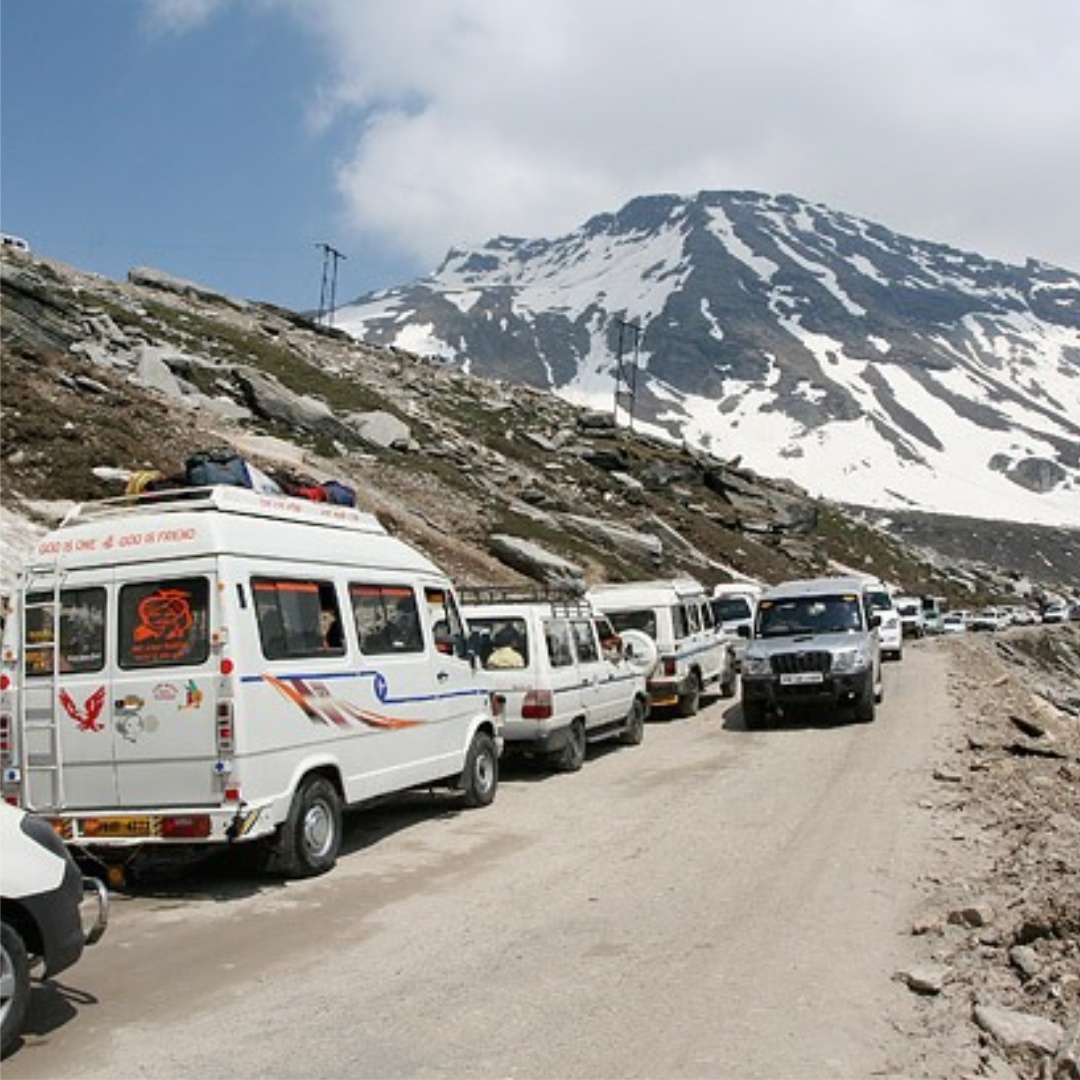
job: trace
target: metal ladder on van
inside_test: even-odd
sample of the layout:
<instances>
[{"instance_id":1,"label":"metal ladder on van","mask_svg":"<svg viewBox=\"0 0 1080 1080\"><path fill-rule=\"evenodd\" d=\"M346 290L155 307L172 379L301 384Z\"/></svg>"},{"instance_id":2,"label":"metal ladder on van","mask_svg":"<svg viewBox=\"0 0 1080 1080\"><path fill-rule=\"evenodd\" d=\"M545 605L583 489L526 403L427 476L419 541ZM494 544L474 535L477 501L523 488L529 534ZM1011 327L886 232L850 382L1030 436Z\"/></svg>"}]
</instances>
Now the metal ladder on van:
<instances>
[{"instance_id":1,"label":"metal ladder on van","mask_svg":"<svg viewBox=\"0 0 1080 1080\"><path fill-rule=\"evenodd\" d=\"M31 569L23 580L23 598L17 630L19 699L17 717L19 734L18 756L22 774L23 799L28 808L39 812L61 809L64 804L64 780L61 739L57 712L61 650L61 595L64 573L55 573L51 595L47 599L31 603L27 600L33 590ZM47 704L29 707L31 681L28 677L27 617L30 611L50 612L52 632L50 668L47 680L36 674L33 679L34 698L39 701L47 695ZM39 647L34 651L40 655L43 650ZM47 802L42 801L47 793Z\"/></svg>"}]
</instances>

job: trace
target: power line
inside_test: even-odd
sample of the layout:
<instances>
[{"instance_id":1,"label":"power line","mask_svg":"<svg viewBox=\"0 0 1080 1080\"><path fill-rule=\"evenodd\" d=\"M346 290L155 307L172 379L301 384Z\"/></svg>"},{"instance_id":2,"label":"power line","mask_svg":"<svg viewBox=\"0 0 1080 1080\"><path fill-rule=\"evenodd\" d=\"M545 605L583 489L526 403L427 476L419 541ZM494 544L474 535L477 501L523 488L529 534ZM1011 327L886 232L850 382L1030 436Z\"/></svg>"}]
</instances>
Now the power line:
<instances>
[{"instance_id":1,"label":"power line","mask_svg":"<svg viewBox=\"0 0 1080 1080\"><path fill-rule=\"evenodd\" d=\"M333 314L336 303L336 289L338 261L347 258L343 253L325 242L321 242L315 245L323 251L322 277L321 282L319 306L316 322L321 324L324 320L327 326L333 326Z\"/></svg>"},{"instance_id":2,"label":"power line","mask_svg":"<svg viewBox=\"0 0 1080 1080\"><path fill-rule=\"evenodd\" d=\"M619 318L615 320L619 326L616 371L614 409L614 419L617 426L619 405L624 404L628 417L628 428L633 431L634 408L636 397L640 342L643 330L640 325ZM624 336L626 331L633 331L633 351L631 360L624 361Z\"/></svg>"}]
</instances>

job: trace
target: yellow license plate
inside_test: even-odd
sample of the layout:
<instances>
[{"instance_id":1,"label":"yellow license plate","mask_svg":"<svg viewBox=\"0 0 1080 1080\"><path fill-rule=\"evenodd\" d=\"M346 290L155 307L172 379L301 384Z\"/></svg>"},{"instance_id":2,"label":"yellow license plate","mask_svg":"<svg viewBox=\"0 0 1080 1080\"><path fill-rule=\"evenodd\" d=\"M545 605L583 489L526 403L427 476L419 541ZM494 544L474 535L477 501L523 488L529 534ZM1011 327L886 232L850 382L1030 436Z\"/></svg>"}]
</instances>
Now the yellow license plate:
<instances>
[{"instance_id":1,"label":"yellow license plate","mask_svg":"<svg viewBox=\"0 0 1080 1080\"><path fill-rule=\"evenodd\" d=\"M81 823L81 833L88 838L122 838L145 837L155 835L154 819L146 815L85 819Z\"/></svg>"}]
</instances>

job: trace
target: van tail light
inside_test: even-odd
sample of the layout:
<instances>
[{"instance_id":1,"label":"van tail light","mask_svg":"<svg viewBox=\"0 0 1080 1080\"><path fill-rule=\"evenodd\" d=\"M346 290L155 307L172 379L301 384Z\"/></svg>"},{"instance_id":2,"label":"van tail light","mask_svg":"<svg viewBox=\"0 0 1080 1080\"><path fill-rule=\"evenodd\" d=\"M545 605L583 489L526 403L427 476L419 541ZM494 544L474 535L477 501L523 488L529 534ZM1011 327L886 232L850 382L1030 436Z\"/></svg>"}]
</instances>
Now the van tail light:
<instances>
[{"instance_id":1,"label":"van tail light","mask_svg":"<svg viewBox=\"0 0 1080 1080\"><path fill-rule=\"evenodd\" d=\"M553 698L550 690L530 690L525 695L522 706L522 718L532 720L546 720L551 718L553 714Z\"/></svg>"},{"instance_id":2,"label":"van tail light","mask_svg":"<svg viewBox=\"0 0 1080 1080\"><path fill-rule=\"evenodd\" d=\"M677 673L677 662L675 656L664 656L661 662L663 675L667 677L674 677Z\"/></svg>"},{"instance_id":3,"label":"van tail light","mask_svg":"<svg viewBox=\"0 0 1080 1080\"><path fill-rule=\"evenodd\" d=\"M234 729L234 713L232 701L227 699L218 701L216 709L216 729L217 751L220 756L233 754L235 748Z\"/></svg>"}]
</instances>

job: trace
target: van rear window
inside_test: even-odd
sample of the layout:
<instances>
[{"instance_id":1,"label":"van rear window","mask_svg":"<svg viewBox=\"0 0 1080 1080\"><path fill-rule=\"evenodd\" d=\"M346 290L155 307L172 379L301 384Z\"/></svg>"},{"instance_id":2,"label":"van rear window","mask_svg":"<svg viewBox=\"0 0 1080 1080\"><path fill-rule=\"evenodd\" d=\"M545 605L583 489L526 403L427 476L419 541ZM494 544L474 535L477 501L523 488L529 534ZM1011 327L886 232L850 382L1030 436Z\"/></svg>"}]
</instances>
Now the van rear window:
<instances>
[{"instance_id":1,"label":"van rear window","mask_svg":"<svg viewBox=\"0 0 1080 1080\"><path fill-rule=\"evenodd\" d=\"M196 665L204 662L209 654L209 584L207 578L193 577L123 585L119 594L119 667L124 670L166 666Z\"/></svg>"},{"instance_id":2,"label":"van rear window","mask_svg":"<svg viewBox=\"0 0 1080 1080\"><path fill-rule=\"evenodd\" d=\"M60 633L58 650L54 638L54 628L56 621L56 598L51 592L28 593L25 603L25 619L24 650L27 676L52 675L55 655L59 656L60 673L82 673L100 671L104 664L105 638L105 589L100 587L65 589L60 593Z\"/></svg>"}]
</instances>

